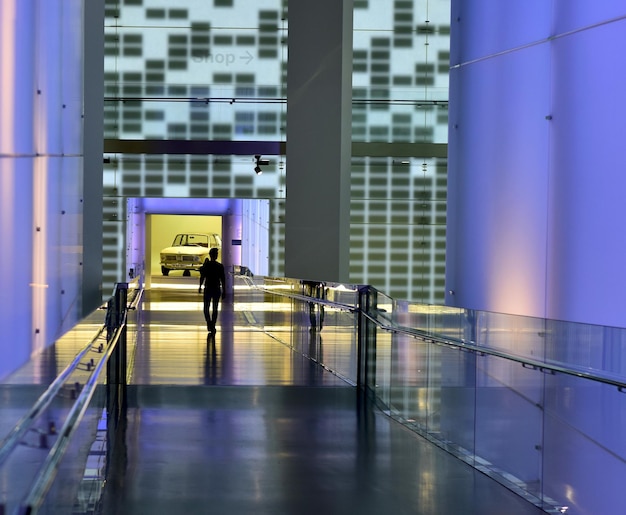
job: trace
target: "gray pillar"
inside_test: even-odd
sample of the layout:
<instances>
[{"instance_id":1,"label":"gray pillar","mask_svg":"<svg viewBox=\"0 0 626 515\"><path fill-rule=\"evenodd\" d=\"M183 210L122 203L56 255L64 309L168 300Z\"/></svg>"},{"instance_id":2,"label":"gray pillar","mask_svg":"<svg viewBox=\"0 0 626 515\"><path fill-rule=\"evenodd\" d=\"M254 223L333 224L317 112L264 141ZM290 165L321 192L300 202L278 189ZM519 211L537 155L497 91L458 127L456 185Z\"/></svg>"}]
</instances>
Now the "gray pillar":
<instances>
[{"instance_id":1,"label":"gray pillar","mask_svg":"<svg viewBox=\"0 0 626 515\"><path fill-rule=\"evenodd\" d=\"M85 316L102 302L102 268L103 154L104 69L104 0L91 0L84 2L83 105L84 107L83 170L83 242L82 311Z\"/></svg>"},{"instance_id":2,"label":"gray pillar","mask_svg":"<svg viewBox=\"0 0 626 515\"><path fill-rule=\"evenodd\" d=\"M292 2L289 7L287 114L287 147L285 255L285 275L294 278L344 282L349 282L349 225L350 203L351 125L353 0L320 0L315 2Z\"/></svg>"}]
</instances>

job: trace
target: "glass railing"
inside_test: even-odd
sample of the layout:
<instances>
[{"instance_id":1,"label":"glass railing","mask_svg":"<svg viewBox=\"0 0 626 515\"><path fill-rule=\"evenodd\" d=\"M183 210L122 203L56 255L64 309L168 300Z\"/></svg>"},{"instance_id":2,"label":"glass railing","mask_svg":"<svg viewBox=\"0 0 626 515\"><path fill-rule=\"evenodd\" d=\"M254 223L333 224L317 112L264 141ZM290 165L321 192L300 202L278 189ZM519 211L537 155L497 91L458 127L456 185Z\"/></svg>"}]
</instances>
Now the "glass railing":
<instances>
[{"instance_id":1,"label":"glass railing","mask_svg":"<svg viewBox=\"0 0 626 515\"><path fill-rule=\"evenodd\" d=\"M0 513L91 513L105 484L107 456L111 454L116 423L123 407L126 378L126 345L128 327L135 331L134 325L127 322L128 307L137 308L141 299L140 290L133 289L128 297L126 283L117 285L109 302L89 315L39 356L34 356L30 362L3 381L3 434L7 434L0 442L0 474L3 479L3 495L0 501Z\"/></svg>"},{"instance_id":2,"label":"glass railing","mask_svg":"<svg viewBox=\"0 0 626 515\"><path fill-rule=\"evenodd\" d=\"M358 383L357 370L357 316L359 292L358 287L328 282L304 281L286 278L252 276L245 276L248 286L264 291L264 303L273 307L257 315L263 330L278 341L306 357L353 386ZM282 313L287 313L292 317L289 325L280 320L273 321ZM308 328L308 332L301 329Z\"/></svg>"},{"instance_id":3,"label":"glass railing","mask_svg":"<svg viewBox=\"0 0 626 515\"><path fill-rule=\"evenodd\" d=\"M315 306L313 312L340 309L355 332L353 362L346 368L325 350L321 365L354 381L388 415L550 513L586 514L611 513L624 504L621 482L626 475L626 442L622 436L626 415L626 329L397 301L370 287L324 283L312 288L304 281L255 277L249 281L275 295L292 295ZM337 336L324 334L324 347Z\"/></svg>"},{"instance_id":4,"label":"glass railing","mask_svg":"<svg viewBox=\"0 0 626 515\"><path fill-rule=\"evenodd\" d=\"M626 328L613 328L398 301L368 286L254 276L242 267L234 272L259 294L259 302L244 309L264 307L254 318L262 330L350 384L375 403L389 416L499 482L547 512L586 515L615 512L623 503L621 481L626 475L626 443L622 436L626 411ZM123 408L122 382L106 391L101 384L116 384L110 375L105 379L103 369L103 358L89 366L91 377L72 390L72 377L58 380L64 385L51 405L40 410L70 421L51 432L45 425L52 417L42 417L25 432L29 444L14 448L2 465L5 478L10 476L15 497L4 501L5 513L13 506L50 507L50 512L65 512L78 502L87 507L97 501L106 473L106 464L113 451L102 442L112 442L116 427L111 415ZM30 465L29 475L13 474L11 467ZM76 486L72 489L56 487L55 477ZM66 446L61 454L55 452L60 445ZM85 363L79 352L75 362ZM283 319L291 316L291 326Z\"/></svg>"}]
</instances>

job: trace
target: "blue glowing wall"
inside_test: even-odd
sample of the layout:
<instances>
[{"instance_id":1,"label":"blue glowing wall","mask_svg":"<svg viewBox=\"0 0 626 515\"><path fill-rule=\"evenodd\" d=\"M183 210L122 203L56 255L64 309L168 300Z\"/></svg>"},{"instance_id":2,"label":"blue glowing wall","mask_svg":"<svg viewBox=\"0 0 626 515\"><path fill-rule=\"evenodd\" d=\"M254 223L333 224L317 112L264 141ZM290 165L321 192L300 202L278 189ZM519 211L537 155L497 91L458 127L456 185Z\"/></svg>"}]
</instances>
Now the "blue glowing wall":
<instances>
[{"instance_id":1,"label":"blue glowing wall","mask_svg":"<svg viewBox=\"0 0 626 515\"><path fill-rule=\"evenodd\" d=\"M82 1L40 0L3 0L0 5L0 236L3 243L0 255L0 326L2 330L0 341L0 379L74 325L80 316L81 300L82 228L82 46Z\"/></svg>"},{"instance_id":2,"label":"blue glowing wall","mask_svg":"<svg viewBox=\"0 0 626 515\"><path fill-rule=\"evenodd\" d=\"M498 0L452 0L448 220L446 303L485 310L619 326L626 326L625 230L626 155L622 133L626 110L626 63L617 49L626 48L626 3L616 0L592 3L581 0L522 0L502 2Z\"/></svg>"}]
</instances>

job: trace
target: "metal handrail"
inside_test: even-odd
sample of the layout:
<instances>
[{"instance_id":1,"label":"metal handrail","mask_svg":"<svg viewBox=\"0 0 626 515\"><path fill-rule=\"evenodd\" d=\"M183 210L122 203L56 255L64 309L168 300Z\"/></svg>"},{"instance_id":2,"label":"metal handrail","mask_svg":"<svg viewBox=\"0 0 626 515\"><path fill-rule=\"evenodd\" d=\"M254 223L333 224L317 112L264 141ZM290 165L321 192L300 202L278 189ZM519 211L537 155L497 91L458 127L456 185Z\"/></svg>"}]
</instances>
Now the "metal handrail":
<instances>
[{"instance_id":1,"label":"metal handrail","mask_svg":"<svg viewBox=\"0 0 626 515\"><path fill-rule=\"evenodd\" d=\"M275 290L257 285L251 277L244 275L242 275L243 280L249 285L259 290L276 295L284 296L305 302L311 302L344 311L354 312L358 312L358 307L355 305L340 303L321 298L313 297L307 295L279 290Z\"/></svg>"},{"instance_id":2,"label":"metal handrail","mask_svg":"<svg viewBox=\"0 0 626 515\"><path fill-rule=\"evenodd\" d=\"M79 424L94 394L99 375L115 349L126 324L127 312L125 311L120 325L116 330L102 358L95 367L92 373L68 414L65 422L59 433L59 437L48 454L41 469L28 494L20 507L20 513L27 514L35 512L41 505L57 473L60 462L64 455L71 438Z\"/></svg>"},{"instance_id":3,"label":"metal handrail","mask_svg":"<svg viewBox=\"0 0 626 515\"><path fill-rule=\"evenodd\" d=\"M29 430L32 424L45 408L48 407L58 393L69 376L73 373L87 353L91 351L94 345L104 332L105 328L103 325L98 331L96 335L75 357L72 361L56 378L39 398L31 408L17 423L11 431L0 443L0 465L5 461L13 450L20 442L21 437Z\"/></svg>"},{"instance_id":4,"label":"metal handrail","mask_svg":"<svg viewBox=\"0 0 626 515\"><path fill-rule=\"evenodd\" d=\"M523 366L543 372L564 374L601 383L615 387L622 393L626 393L626 382L614 379L600 373L596 373L559 365L551 364L542 361L525 358L516 355L463 341L437 336L430 333L393 324L385 324L376 317L357 307L295 293L267 289L254 283L252 279L245 277L245 281L251 286L266 292L327 306L331 306L337 309L353 312L359 312L372 322L385 331L404 334L411 337L421 339L427 342L484 355L488 355L519 363Z\"/></svg>"},{"instance_id":5,"label":"metal handrail","mask_svg":"<svg viewBox=\"0 0 626 515\"><path fill-rule=\"evenodd\" d=\"M70 409L57 440L47 456L20 508L20 513L35 513L40 506L56 475L60 461L64 455L71 438L93 396L98 378L102 372L104 366L108 364L112 355L119 347L118 342L125 333L128 311L136 309L142 298L143 289L137 285L132 295L121 297L125 302L115 303L115 309L119 310L117 316L111 312L113 305L110 305L105 321L91 341L80 350L71 361L39 397L34 404L0 443L0 465L6 460L21 441L22 437L32 428L34 422L52 402L73 372L77 369L88 352L93 351L95 345L104 335L107 339L106 351L101 347L97 350L104 355L93 369L89 378ZM109 305L118 295L119 288L126 290L127 283L116 284ZM107 309L105 304L98 309ZM0 514L4 509L0 504Z\"/></svg>"},{"instance_id":6,"label":"metal handrail","mask_svg":"<svg viewBox=\"0 0 626 515\"><path fill-rule=\"evenodd\" d=\"M363 315L382 329L391 332L404 334L411 337L421 339L427 342L467 351L474 352L478 354L498 357L519 363L523 366L528 366L541 372L560 373L594 381L616 387L621 392L626 392L626 382L615 380L601 374L583 371L558 365L549 364L543 361L528 359L508 353L470 343L460 340L448 339L434 335L430 333L395 325L384 324L375 317L363 311Z\"/></svg>"}]
</instances>

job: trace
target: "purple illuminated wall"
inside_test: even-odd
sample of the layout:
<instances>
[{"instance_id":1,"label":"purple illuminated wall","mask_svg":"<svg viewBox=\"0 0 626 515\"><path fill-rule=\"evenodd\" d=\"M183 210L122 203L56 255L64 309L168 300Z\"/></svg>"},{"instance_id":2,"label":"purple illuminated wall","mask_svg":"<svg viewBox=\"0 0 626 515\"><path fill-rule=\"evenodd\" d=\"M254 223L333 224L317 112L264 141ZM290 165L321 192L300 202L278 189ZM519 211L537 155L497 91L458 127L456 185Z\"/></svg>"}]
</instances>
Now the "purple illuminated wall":
<instances>
[{"instance_id":1,"label":"purple illuminated wall","mask_svg":"<svg viewBox=\"0 0 626 515\"><path fill-rule=\"evenodd\" d=\"M0 205L0 236L4 245L0 257L0 326L2 330L0 341L0 379L54 340L76 323L80 313L80 295L82 212L81 196L82 178L82 1L44 0L6 0L0 3Z\"/></svg>"},{"instance_id":2,"label":"purple illuminated wall","mask_svg":"<svg viewBox=\"0 0 626 515\"><path fill-rule=\"evenodd\" d=\"M626 64L616 49L626 48L626 3L616 0L592 3L581 0L530 0L503 2L496 0L452 0L448 220L446 299L447 304L485 310L626 327L626 233L623 228L626 217L626 156L622 134L626 110Z\"/></svg>"}]
</instances>

